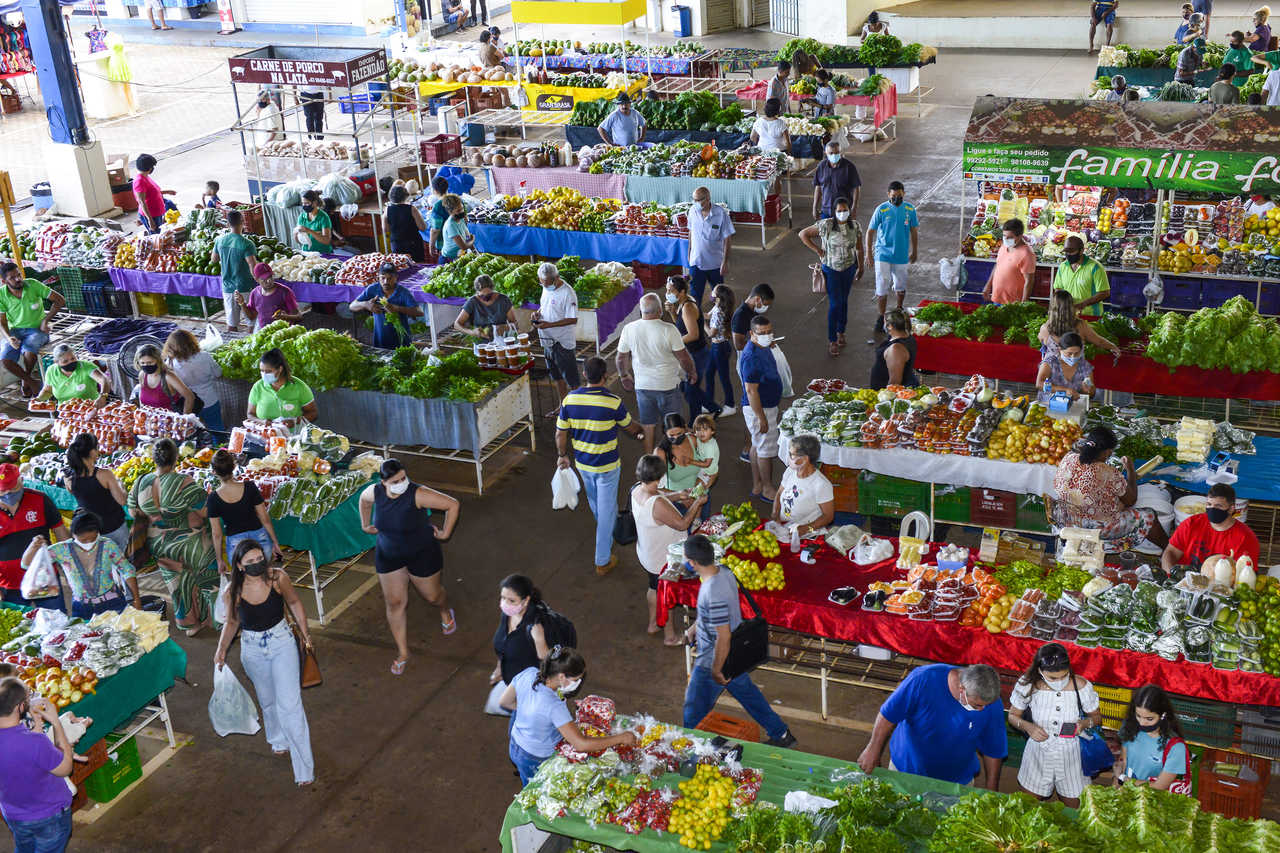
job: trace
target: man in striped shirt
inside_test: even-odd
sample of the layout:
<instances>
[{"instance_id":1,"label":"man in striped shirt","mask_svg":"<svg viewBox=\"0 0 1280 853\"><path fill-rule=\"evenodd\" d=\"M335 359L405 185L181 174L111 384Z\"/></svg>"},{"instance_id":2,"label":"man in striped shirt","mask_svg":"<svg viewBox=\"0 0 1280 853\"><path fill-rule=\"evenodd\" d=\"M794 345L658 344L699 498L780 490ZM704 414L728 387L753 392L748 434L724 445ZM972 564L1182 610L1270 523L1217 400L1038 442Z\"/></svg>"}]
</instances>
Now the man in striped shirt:
<instances>
[{"instance_id":1,"label":"man in striped shirt","mask_svg":"<svg viewBox=\"0 0 1280 853\"><path fill-rule=\"evenodd\" d=\"M621 399L605 387L607 365L603 358L593 357L584 362L586 384L564 396L558 416L556 438L559 468L568 468L575 463L582 478L589 505L596 520L595 554L594 561L597 575L604 576L617 564L617 557L612 554L612 536L617 513L617 496L621 471L617 433L621 429L633 438L640 439L643 434L640 426L632 421Z\"/></svg>"}]
</instances>

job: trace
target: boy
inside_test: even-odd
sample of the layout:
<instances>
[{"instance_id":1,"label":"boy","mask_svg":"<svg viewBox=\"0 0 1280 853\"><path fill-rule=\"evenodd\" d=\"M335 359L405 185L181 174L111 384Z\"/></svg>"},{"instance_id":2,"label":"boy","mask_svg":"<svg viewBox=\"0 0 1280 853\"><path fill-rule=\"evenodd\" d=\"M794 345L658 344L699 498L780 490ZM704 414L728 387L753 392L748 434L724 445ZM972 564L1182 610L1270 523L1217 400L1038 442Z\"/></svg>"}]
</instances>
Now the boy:
<instances>
[{"instance_id":1,"label":"boy","mask_svg":"<svg viewBox=\"0 0 1280 853\"><path fill-rule=\"evenodd\" d=\"M201 206L205 208L217 208L221 207L222 203L218 195L220 188L219 182L211 180L206 182L205 191L201 199Z\"/></svg>"}]
</instances>

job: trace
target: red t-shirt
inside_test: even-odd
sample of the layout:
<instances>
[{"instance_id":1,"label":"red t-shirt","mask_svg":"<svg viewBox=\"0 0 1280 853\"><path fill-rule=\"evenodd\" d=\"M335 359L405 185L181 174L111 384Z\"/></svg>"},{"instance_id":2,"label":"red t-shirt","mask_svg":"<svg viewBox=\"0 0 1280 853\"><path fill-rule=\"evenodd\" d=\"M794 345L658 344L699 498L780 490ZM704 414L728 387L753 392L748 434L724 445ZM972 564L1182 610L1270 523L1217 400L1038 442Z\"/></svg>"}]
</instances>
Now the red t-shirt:
<instances>
[{"instance_id":1,"label":"red t-shirt","mask_svg":"<svg viewBox=\"0 0 1280 853\"><path fill-rule=\"evenodd\" d=\"M1223 554L1234 560L1246 555L1250 557L1256 566L1259 559L1259 542L1253 531L1245 524L1237 520L1225 531L1214 530L1204 512L1190 517L1179 525L1170 539L1170 544L1184 553L1181 563L1198 567L1211 555Z\"/></svg>"},{"instance_id":2,"label":"red t-shirt","mask_svg":"<svg viewBox=\"0 0 1280 853\"><path fill-rule=\"evenodd\" d=\"M140 198L143 211L146 215L153 218L163 216L165 212L164 200L159 185L148 175L144 173L138 173L133 180L133 188L136 195Z\"/></svg>"}]
</instances>

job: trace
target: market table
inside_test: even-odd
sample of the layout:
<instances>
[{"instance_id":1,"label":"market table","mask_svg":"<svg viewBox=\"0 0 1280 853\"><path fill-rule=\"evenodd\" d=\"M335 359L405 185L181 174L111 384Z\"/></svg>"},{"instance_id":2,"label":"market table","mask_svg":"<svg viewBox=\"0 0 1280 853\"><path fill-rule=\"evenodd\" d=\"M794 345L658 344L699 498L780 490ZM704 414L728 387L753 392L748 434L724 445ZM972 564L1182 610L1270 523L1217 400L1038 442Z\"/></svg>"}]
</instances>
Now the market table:
<instances>
[{"instance_id":1,"label":"market table","mask_svg":"<svg viewBox=\"0 0 1280 853\"><path fill-rule=\"evenodd\" d=\"M295 550L309 552L314 567L358 555L374 547L377 538L363 531L359 511L359 498L362 488L313 524L304 524L297 516L288 515L272 521L280 543Z\"/></svg>"},{"instance_id":2,"label":"market table","mask_svg":"<svg viewBox=\"0 0 1280 853\"><path fill-rule=\"evenodd\" d=\"M475 239L475 247L478 251L504 254L529 255L552 258L574 255L601 261L633 262L683 266L688 260L689 242L688 238L589 232L519 226L468 223L468 227Z\"/></svg>"},{"instance_id":3,"label":"market table","mask_svg":"<svg viewBox=\"0 0 1280 853\"><path fill-rule=\"evenodd\" d=\"M567 97L571 99L570 104L579 101L591 101L603 99L614 99L625 90L617 88L595 88L556 86L514 81L482 81L478 83L470 83L431 81L419 81L418 86L418 94L428 97L454 91L468 87L499 87L513 89L519 87L523 88L528 98L527 110L537 110L539 97ZM634 97L649 83L648 78L642 76L629 84L625 91L629 96Z\"/></svg>"},{"instance_id":4,"label":"market table","mask_svg":"<svg viewBox=\"0 0 1280 853\"><path fill-rule=\"evenodd\" d=\"M1119 75L1124 76L1127 86L1146 86L1161 87L1165 84L1174 81L1175 69L1165 66L1145 68L1141 67L1115 67L1098 65L1095 70L1095 79ZM1217 77L1218 69L1212 68L1195 73L1195 85L1199 87L1210 87Z\"/></svg>"},{"instance_id":5,"label":"market table","mask_svg":"<svg viewBox=\"0 0 1280 853\"><path fill-rule=\"evenodd\" d=\"M215 299L220 307L223 294L220 276L178 272L152 272L126 268L110 267L107 272L114 286L121 291L169 294ZM366 289L365 285L322 284L314 282L283 281L293 292L298 301L321 303L346 302L354 300ZM425 281L431 267L423 265L412 265L399 272L399 283L407 288L419 303L423 302L420 286Z\"/></svg>"},{"instance_id":6,"label":"market table","mask_svg":"<svg viewBox=\"0 0 1280 853\"><path fill-rule=\"evenodd\" d=\"M873 126L879 128L897 115L898 109L897 87L889 83L888 88L875 95L845 95L837 96L835 101L836 105L855 106L871 109ZM761 81L736 90L735 95L742 100L764 100L767 94L768 81ZM799 101L813 97L792 92L789 97L793 101Z\"/></svg>"},{"instance_id":7,"label":"market table","mask_svg":"<svg viewBox=\"0 0 1280 853\"><path fill-rule=\"evenodd\" d=\"M532 168L503 167L486 169L492 194L516 194L535 189L550 190L560 187L569 187L589 197L620 199L626 198L627 175L609 173L593 174L574 167L554 167Z\"/></svg>"},{"instance_id":8,"label":"market table","mask_svg":"<svg viewBox=\"0 0 1280 853\"><path fill-rule=\"evenodd\" d=\"M732 150L750 142L750 132L718 132L694 130L646 130L644 141L648 143L665 144L678 141L712 142L721 150ZM792 155L799 158L819 159L828 137L807 134L792 137ZM566 138L574 149L599 144L601 140L596 127L565 125Z\"/></svg>"},{"instance_id":9,"label":"market table","mask_svg":"<svg viewBox=\"0 0 1280 853\"><path fill-rule=\"evenodd\" d=\"M1238 480L1233 486L1238 497L1251 501L1280 503L1280 438L1259 436L1254 439L1256 453L1252 455L1231 454L1231 458L1239 461ZM1142 482L1163 480L1184 490L1202 494L1207 493L1208 485L1203 479L1188 479L1190 474L1203 466L1191 463L1161 465L1143 478ZM1173 456L1174 446L1168 445L1169 459Z\"/></svg>"},{"instance_id":10,"label":"market table","mask_svg":"<svg viewBox=\"0 0 1280 853\"><path fill-rule=\"evenodd\" d=\"M566 54L551 56L537 56L521 55L520 59L526 67L531 66L553 68L592 69L601 68L612 70L622 70L622 57L615 54ZM682 75L688 74L694 57L645 57L627 55L626 60L626 71L641 73Z\"/></svg>"},{"instance_id":11,"label":"market table","mask_svg":"<svg viewBox=\"0 0 1280 853\"><path fill-rule=\"evenodd\" d=\"M140 709L172 687L175 680L186 676L187 653L170 638L141 657L134 664L99 682L96 691L64 709L93 719L93 723L78 743L79 751L83 752L130 718Z\"/></svg>"},{"instance_id":12,"label":"market table","mask_svg":"<svg viewBox=\"0 0 1280 853\"><path fill-rule=\"evenodd\" d=\"M905 616L863 611L857 603L844 608L827 600L829 592L840 585L854 585L863 590L871 581L904 578L906 573L895 568L895 558L861 568L825 546L817 553L815 565L804 564L785 547L775 560L784 565L786 585L782 591L752 591L770 625L834 640L880 646L904 655L962 665L981 663L1011 672L1025 672L1042 640L989 633L984 627L962 627L956 622L914 621ZM1221 702L1280 707L1280 679L1261 673L1219 670L1210 665L1185 661L1169 662L1157 655L1071 645L1073 670L1096 684L1134 688L1153 682L1173 693ZM674 582L660 579L657 594L657 623L664 625L674 605L696 606L699 584L696 578Z\"/></svg>"}]
</instances>

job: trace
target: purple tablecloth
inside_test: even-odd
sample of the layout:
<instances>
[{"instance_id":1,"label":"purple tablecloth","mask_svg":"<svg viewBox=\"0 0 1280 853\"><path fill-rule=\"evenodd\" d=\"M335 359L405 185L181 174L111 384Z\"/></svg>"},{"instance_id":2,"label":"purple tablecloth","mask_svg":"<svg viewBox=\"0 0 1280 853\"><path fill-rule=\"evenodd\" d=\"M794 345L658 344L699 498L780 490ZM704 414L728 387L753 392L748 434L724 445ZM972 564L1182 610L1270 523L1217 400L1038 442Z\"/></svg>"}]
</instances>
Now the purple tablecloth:
<instances>
[{"instance_id":1,"label":"purple tablecloth","mask_svg":"<svg viewBox=\"0 0 1280 853\"><path fill-rule=\"evenodd\" d=\"M171 273L151 272L122 268L108 268L108 274L116 289L131 292L142 292L213 298L221 300L223 293L219 276L175 272ZM311 282L286 281L298 301L312 303L348 302L357 298L366 288L354 285L328 285ZM427 266L413 265L400 274L400 283L405 286L418 302L427 302L420 286L426 281Z\"/></svg>"},{"instance_id":2,"label":"purple tablecloth","mask_svg":"<svg viewBox=\"0 0 1280 853\"><path fill-rule=\"evenodd\" d=\"M598 54L571 55L535 57L522 56L521 60L528 66L555 68L572 68L577 69L600 68L621 70L622 56ZM644 73L663 74L688 74L692 57L649 57L627 56L627 71Z\"/></svg>"},{"instance_id":3,"label":"purple tablecloth","mask_svg":"<svg viewBox=\"0 0 1280 853\"><path fill-rule=\"evenodd\" d=\"M493 168L489 170L494 193L517 194L523 189L528 190L537 189L550 190L561 186L573 188L590 197L625 199L626 175L608 173L600 174L579 171L578 167L538 168Z\"/></svg>"}]
</instances>

